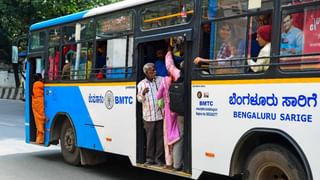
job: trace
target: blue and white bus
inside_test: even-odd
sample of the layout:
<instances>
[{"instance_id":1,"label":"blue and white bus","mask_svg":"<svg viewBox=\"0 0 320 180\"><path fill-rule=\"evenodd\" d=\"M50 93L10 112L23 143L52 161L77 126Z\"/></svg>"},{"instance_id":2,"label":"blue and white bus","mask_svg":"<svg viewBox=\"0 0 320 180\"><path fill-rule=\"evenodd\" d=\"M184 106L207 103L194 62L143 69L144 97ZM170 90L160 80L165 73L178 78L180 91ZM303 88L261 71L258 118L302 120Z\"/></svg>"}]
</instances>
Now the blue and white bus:
<instances>
[{"instance_id":1,"label":"blue and white bus","mask_svg":"<svg viewBox=\"0 0 320 180\"><path fill-rule=\"evenodd\" d=\"M284 179L289 180L320 180L320 158L318 154L320 147L315 141L320 135L320 92L320 44L320 1L316 0L159 0L126 0L117 3L37 23L30 26L26 87L26 104L25 113L26 143L35 144L36 130L32 109L32 81L34 73L43 73L45 86L44 94L46 122L45 127L45 146L60 144L64 160L68 163L75 165L95 164L112 154L127 156L133 166L196 179L204 172L212 173L252 180ZM142 68L145 63L155 61L155 50L165 49L168 43L174 46L176 56L181 56L184 61L185 112L184 117L183 148L184 162L182 171L175 171L153 166L144 166L145 158L145 137L142 119L142 106L136 99L137 83L144 78ZM248 65L246 60L258 61L260 48L256 41L257 29L263 25L272 26L270 42L271 46L268 60L263 71L253 73L252 68L262 64ZM225 59L217 59L217 55L230 47L232 57ZM208 59L206 64L194 64L194 59L199 56ZM299 36L299 41L287 32L291 29L295 29L295 36ZM229 46L221 49L223 43Z\"/></svg>"}]
</instances>

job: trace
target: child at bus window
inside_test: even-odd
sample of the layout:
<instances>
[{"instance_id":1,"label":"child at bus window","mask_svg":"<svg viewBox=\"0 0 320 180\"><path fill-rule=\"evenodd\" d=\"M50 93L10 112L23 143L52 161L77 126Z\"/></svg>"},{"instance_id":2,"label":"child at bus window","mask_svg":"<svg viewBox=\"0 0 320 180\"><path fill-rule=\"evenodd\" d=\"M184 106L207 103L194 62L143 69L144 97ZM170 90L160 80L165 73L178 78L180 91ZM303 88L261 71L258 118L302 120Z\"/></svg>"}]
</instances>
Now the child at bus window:
<instances>
[{"instance_id":1,"label":"child at bus window","mask_svg":"<svg viewBox=\"0 0 320 180\"><path fill-rule=\"evenodd\" d=\"M43 144L44 142L44 126L45 122L44 103L44 84L42 81L42 75L39 73L38 73L34 75L33 89L32 94L32 109L35 121L37 131L36 136L36 143L39 144Z\"/></svg>"},{"instance_id":2,"label":"child at bus window","mask_svg":"<svg viewBox=\"0 0 320 180\"><path fill-rule=\"evenodd\" d=\"M258 28L256 41L258 42L259 46L263 47L262 48L259 53L258 55L258 59L255 61L251 59L248 59L247 61L248 65L250 65L251 70L255 72L261 72L265 71L270 67L268 66L261 66L264 65L268 65L270 62L270 58L271 42L270 44L271 38L271 29L272 29L270 25L263 25Z\"/></svg>"}]
</instances>

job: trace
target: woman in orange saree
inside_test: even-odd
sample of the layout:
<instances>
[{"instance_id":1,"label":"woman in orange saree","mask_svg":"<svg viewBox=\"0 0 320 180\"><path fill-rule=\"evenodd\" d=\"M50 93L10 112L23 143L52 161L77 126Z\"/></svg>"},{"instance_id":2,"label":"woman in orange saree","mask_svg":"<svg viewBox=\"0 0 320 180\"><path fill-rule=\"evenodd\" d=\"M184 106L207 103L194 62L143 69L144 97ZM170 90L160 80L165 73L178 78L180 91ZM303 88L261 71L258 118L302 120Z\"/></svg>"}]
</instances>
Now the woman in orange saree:
<instances>
[{"instance_id":1,"label":"woman in orange saree","mask_svg":"<svg viewBox=\"0 0 320 180\"><path fill-rule=\"evenodd\" d=\"M36 141L37 144L43 144L44 142L44 126L45 122L44 103L44 83L42 82L42 78L41 74L37 74L35 75L34 76L34 80L32 98L32 108L34 116L36 127L37 128Z\"/></svg>"}]
</instances>

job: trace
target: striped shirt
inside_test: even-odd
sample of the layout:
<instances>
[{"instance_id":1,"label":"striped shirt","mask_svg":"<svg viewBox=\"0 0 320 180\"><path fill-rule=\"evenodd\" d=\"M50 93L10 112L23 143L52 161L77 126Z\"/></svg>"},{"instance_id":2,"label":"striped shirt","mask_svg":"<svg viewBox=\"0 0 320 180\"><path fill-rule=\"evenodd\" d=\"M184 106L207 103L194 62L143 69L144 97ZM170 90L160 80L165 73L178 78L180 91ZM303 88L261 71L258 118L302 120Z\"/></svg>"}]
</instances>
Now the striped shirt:
<instances>
[{"instance_id":1,"label":"striped shirt","mask_svg":"<svg viewBox=\"0 0 320 180\"><path fill-rule=\"evenodd\" d=\"M142 80L139 82L137 87L138 89L137 98L138 102L141 102L143 107L142 106L143 112L143 119L146 121L154 121L161 120L163 119L162 115L161 110L157 105L157 101L156 97L158 89L162 80L162 77L156 76L155 81L150 81L146 78ZM142 95L142 93L145 88L149 88L149 92L144 95Z\"/></svg>"}]
</instances>

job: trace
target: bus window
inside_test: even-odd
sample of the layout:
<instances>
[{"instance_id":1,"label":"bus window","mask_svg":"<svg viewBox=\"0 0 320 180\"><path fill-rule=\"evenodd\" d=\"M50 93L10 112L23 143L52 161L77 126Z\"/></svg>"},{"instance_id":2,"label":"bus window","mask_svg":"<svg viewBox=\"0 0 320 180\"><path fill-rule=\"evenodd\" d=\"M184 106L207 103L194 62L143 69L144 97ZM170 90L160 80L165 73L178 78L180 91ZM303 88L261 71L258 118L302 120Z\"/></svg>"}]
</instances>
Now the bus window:
<instances>
[{"instance_id":1,"label":"bus window","mask_svg":"<svg viewBox=\"0 0 320 180\"><path fill-rule=\"evenodd\" d=\"M62 30L63 34L63 40L65 43L70 42L75 42L75 34L76 28L75 24L69 24L64 26L63 26Z\"/></svg>"},{"instance_id":2,"label":"bus window","mask_svg":"<svg viewBox=\"0 0 320 180\"><path fill-rule=\"evenodd\" d=\"M203 3L202 7L203 9L203 13L202 18L205 19L209 19L225 17L238 15L242 14L247 11L247 9L248 1L246 0L217 0L206 0L201 3Z\"/></svg>"},{"instance_id":3,"label":"bus window","mask_svg":"<svg viewBox=\"0 0 320 180\"><path fill-rule=\"evenodd\" d=\"M240 15L246 14L248 13L248 9L250 9L250 11L258 11L272 9L273 5L273 4L272 0L259 0L262 1L260 6L256 7L251 7L250 2L251 4L251 1L245 0L202 0L202 6L201 4L202 10L202 19L205 20L212 19L221 18ZM257 1L252 1L255 2Z\"/></svg>"},{"instance_id":4,"label":"bus window","mask_svg":"<svg viewBox=\"0 0 320 180\"><path fill-rule=\"evenodd\" d=\"M30 48L31 51L37 49L43 48L45 43L45 31L38 31L40 32L35 32L31 33L30 40L31 43Z\"/></svg>"},{"instance_id":5,"label":"bus window","mask_svg":"<svg viewBox=\"0 0 320 180\"><path fill-rule=\"evenodd\" d=\"M133 37L129 34L133 34L133 14L131 10L117 13L111 15L99 17L97 21L96 30L96 38L101 40L97 42L97 47L95 67L96 79L108 79L123 78L127 78L131 77L132 71L132 64L133 42ZM101 39L113 38L112 39L104 40Z\"/></svg>"},{"instance_id":6,"label":"bus window","mask_svg":"<svg viewBox=\"0 0 320 180\"><path fill-rule=\"evenodd\" d=\"M81 26L81 32L79 40L86 40L93 39L94 37L94 23L93 19L89 19L91 20L88 20L80 22Z\"/></svg>"},{"instance_id":7,"label":"bus window","mask_svg":"<svg viewBox=\"0 0 320 180\"><path fill-rule=\"evenodd\" d=\"M257 40L257 32L259 27L265 25L271 25L271 14L258 14L260 15L252 16L250 18L250 25L248 36L247 57L255 62L256 62L261 49L262 49ZM253 68L248 68L248 72L253 72L252 69ZM260 69L257 65L256 67L257 67Z\"/></svg>"},{"instance_id":8,"label":"bus window","mask_svg":"<svg viewBox=\"0 0 320 180\"><path fill-rule=\"evenodd\" d=\"M117 13L113 15L109 15L107 16L101 17L97 20L96 29L96 39L111 38L109 37L119 36L120 34L124 34L131 33L133 30L133 24L134 26L133 19L133 15L132 11L124 11L126 12Z\"/></svg>"},{"instance_id":9,"label":"bus window","mask_svg":"<svg viewBox=\"0 0 320 180\"><path fill-rule=\"evenodd\" d=\"M36 69L35 73L39 73L43 75L42 76L44 75L44 62L42 58L37 58L35 59L36 63Z\"/></svg>"},{"instance_id":10,"label":"bus window","mask_svg":"<svg viewBox=\"0 0 320 180\"><path fill-rule=\"evenodd\" d=\"M284 64L280 68L285 71L297 71L320 70L320 56L318 52L320 48L320 43L318 23L320 18L320 6L316 7L306 7L301 11L292 13L289 11L283 11L282 18L282 23L280 45L280 56L283 58L280 58L280 63Z\"/></svg>"},{"instance_id":11,"label":"bus window","mask_svg":"<svg viewBox=\"0 0 320 180\"><path fill-rule=\"evenodd\" d=\"M92 63L92 51L93 47L92 42L86 42L82 43L78 43L74 45L68 45L64 46L65 56L64 54L65 62L63 65L61 78L65 80L81 80L90 79L91 75Z\"/></svg>"},{"instance_id":12,"label":"bus window","mask_svg":"<svg viewBox=\"0 0 320 180\"><path fill-rule=\"evenodd\" d=\"M132 36L123 36L118 38L110 39L99 44L101 44L97 51L96 67L98 72L98 79L104 78L109 79L130 78L132 74L132 60L133 44L133 40ZM102 77L100 76L102 72Z\"/></svg>"},{"instance_id":13,"label":"bus window","mask_svg":"<svg viewBox=\"0 0 320 180\"><path fill-rule=\"evenodd\" d=\"M295 5L311 2L318 1L320 0L281 0L282 4L282 5L287 6Z\"/></svg>"},{"instance_id":14,"label":"bus window","mask_svg":"<svg viewBox=\"0 0 320 180\"><path fill-rule=\"evenodd\" d=\"M74 43L75 41L77 42L81 40L86 40L93 39L94 35L93 20L94 19L88 19L90 20L81 21L81 22L64 25L62 29L63 35L63 39L64 43Z\"/></svg>"},{"instance_id":15,"label":"bus window","mask_svg":"<svg viewBox=\"0 0 320 180\"><path fill-rule=\"evenodd\" d=\"M242 26L247 23L247 18L237 18L235 19L227 20L209 24L204 24L202 25L204 36L209 36L207 31L211 30L210 35L211 41L209 42L206 37L203 38L202 43L202 47L206 47L210 46L207 52L201 52L205 56L209 56L209 59L201 57L201 59L199 63L202 68L208 67L208 71L203 71L203 73L208 72L211 74L232 74L243 73L244 69L243 67L245 60L246 34L246 26ZM210 29L208 26L211 25ZM210 43L210 45L206 44Z\"/></svg>"},{"instance_id":16,"label":"bus window","mask_svg":"<svg viewBox=\"0 0 320 180\"><path fill-rule=\"evenodd\" d=\"M46 62L49 64L47 73L45 74L48 75L48 80L57 80L58 78L58 74L60 67L59 68L60 62L60 47L59 49L60 43L60 29L58 28L51 28L53 29L49 29L48 48L48 57Z\"/></svg>"},{"instance_id":17,"label":"bus window","mask_svg":"<svg viewBox=\"0 0 320 180\"><path fill-rule=\"evenodd\" d=\"M48 64L49 62L48 70L47 75L48 73L48 79L51 80L56 80L58 79L58 75L60 60L59 46L55 46L53 47L49 47L48 50Z\"/></svg>"},{"instance_id":18,"label":"bus window","mask_svg":"<svg viewBox=\"0 0 320 180\"><path fill-rule=\"evenodd\" d=\"M83 43L79 45L82 46L78 48L80 48L80 53L76 55L76 59L79 59L77 64L76 63L77 69L75 68L77 72L77 79L79 80L90 79L92 62L92 43L90 42L88 43ZM79 55L79 58L78 57Z\"/></svg>"},{"instance_id":19,"label":"bus window","mask_svg":"<svg viewBox=\"0 0 320 180\"><path fill-rule=\"evenodd\" d=\"M144 30L156 29L158 28L171 26L188 23L190 22L194 12L194 2L191 0L183 0L179 1L169 1L166 3L161 3L153 4L150 6L143 9L141 14L142 28Z\"/></svg>"}]
</instances>

